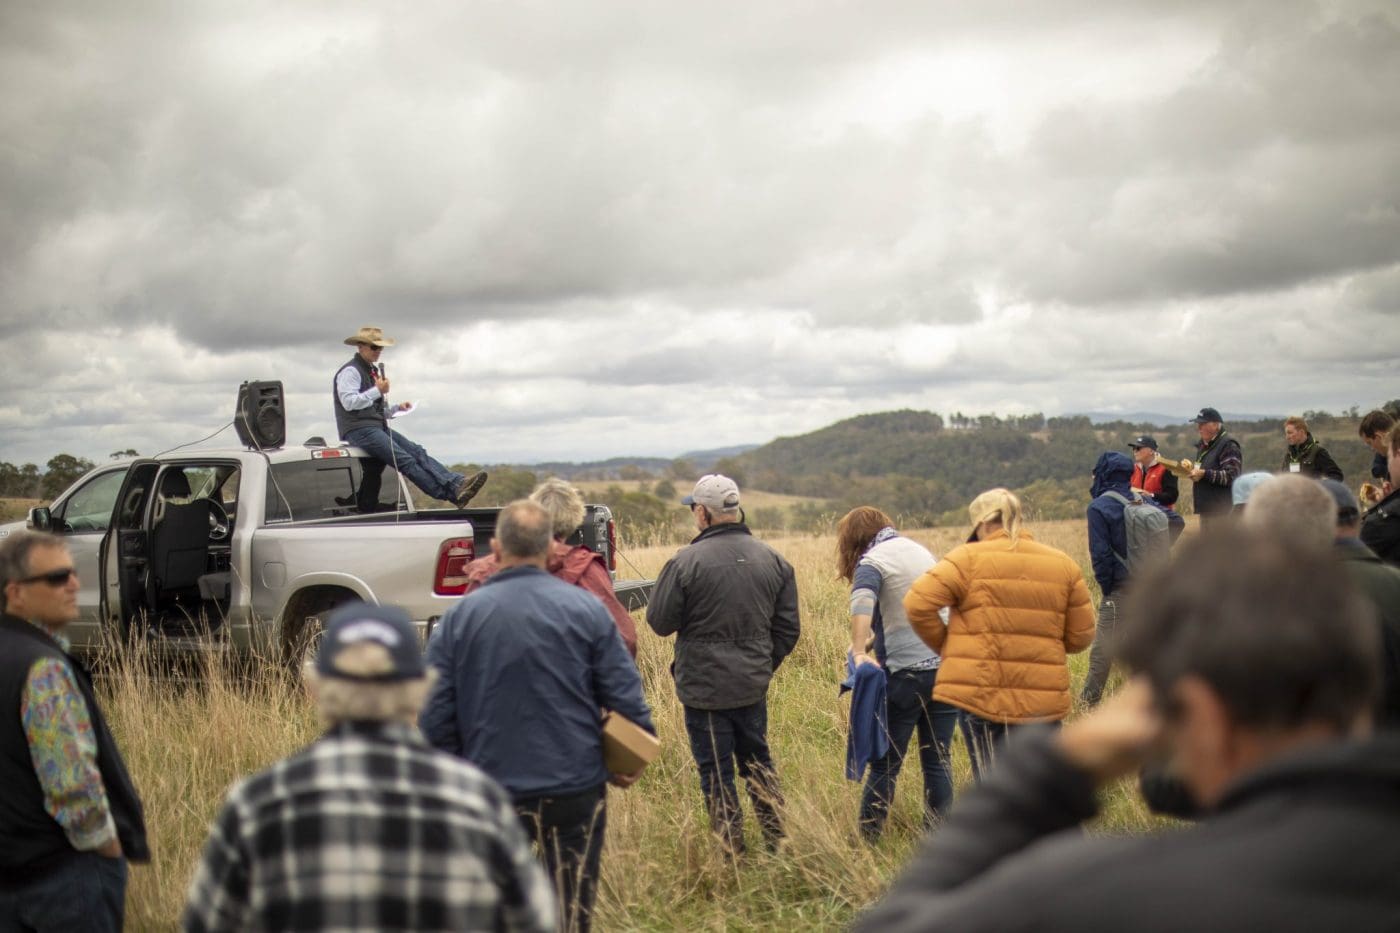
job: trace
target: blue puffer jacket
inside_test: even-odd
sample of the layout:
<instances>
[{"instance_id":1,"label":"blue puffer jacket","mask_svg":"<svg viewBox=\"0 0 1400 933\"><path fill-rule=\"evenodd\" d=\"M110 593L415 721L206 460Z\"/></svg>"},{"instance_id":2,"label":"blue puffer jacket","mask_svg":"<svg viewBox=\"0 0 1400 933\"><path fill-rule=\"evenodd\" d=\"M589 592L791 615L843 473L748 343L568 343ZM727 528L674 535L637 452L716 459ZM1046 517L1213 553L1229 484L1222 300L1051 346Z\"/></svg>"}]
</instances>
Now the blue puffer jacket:
<instances>
[{"instance_id":1,"label":"blue puffer jacket","mask_svg":"<svg viewBox=\"0 0 1400 933\"><path fill-rule=\"evenodd\" d=\"M1132 473L1132 460L1124 454L1117 452L1105 452L1099 458L1094 468L1091 492L1093 499L1087 509L1089 548L1094 575L1105 598L1113 596L1127 581L1128 570L1117 555L1127 556L1127 538L1123 504L1105 493L1113 491L1131 500L1130 480Z\"/></svg>"}]
</instances>

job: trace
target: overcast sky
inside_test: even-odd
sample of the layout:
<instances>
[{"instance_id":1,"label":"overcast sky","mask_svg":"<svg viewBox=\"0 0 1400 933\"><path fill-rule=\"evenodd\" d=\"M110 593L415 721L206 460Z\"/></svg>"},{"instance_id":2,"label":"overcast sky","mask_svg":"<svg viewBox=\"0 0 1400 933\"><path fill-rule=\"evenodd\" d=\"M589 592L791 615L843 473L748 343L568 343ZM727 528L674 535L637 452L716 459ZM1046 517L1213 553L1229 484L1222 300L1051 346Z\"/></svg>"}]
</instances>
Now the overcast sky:
<instances>
[{"instance_id":1,"label":"overcast sky","mask_svg":"<svg viewBox=\"0 0 1400 933\"><path fill-rule=\"evenodd\" d=\"M661 455L801 433L856 413L910 407L970 413L1229 410L1280 413L1374 405L1400 392L1400 14L1393 2L997 2L774 0L735 2L104 2L0 6L0 256L6 363L0 370L0 460L42 462L60 450L95 459L129 446L148 453L202 436L229 422L239 381L278 378L287 385L290 439L333 434L331 375L351 352L340 342L363 324L379 325L400 344L385 353L394 399L424 402L400 427L443 459L491 462Z\"/></svg>"}]
</instances>

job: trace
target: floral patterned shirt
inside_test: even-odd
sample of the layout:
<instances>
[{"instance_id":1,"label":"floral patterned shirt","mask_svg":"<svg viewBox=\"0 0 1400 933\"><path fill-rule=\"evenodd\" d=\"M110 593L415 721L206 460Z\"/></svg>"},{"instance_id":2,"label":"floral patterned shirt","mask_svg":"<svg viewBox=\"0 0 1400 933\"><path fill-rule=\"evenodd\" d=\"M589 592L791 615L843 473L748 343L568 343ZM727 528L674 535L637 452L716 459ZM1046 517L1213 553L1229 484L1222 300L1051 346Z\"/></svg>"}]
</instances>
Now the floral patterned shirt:
<instances>
[{"instance_id":1,"label":"floral patterned shirt","mask_svg":"<svg viewBox=\"0 0 1400 933\"><path fill-rule=\"evenodd\" d=\"M71 845L77 850L94 850L116 839L116 829L97 761L97 745L87 705L69 665L58 659L40 658L30 667L21 699L21 722L27 738L31 759L45 798L44 808L63 829ZM66 651L68 646L63 636L54 636Z\"/></svg>"}]
</instances>

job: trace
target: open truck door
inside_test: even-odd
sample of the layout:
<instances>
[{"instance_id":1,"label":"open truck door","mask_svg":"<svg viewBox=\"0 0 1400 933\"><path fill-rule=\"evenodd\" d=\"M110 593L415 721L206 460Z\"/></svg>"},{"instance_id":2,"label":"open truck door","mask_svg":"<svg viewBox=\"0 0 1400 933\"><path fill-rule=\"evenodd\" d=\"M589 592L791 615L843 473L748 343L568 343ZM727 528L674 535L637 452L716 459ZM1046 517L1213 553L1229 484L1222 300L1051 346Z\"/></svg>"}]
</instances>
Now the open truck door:
<instances>
[{"instance_id":1,"label":"open truck door","mask_svg":"<svg viewBox=\"0 0 1400 933\"><path fill-rule=\"evenodd\" d=\"M137 460L131 464L116 500L116 504L101 549L100 572L102 600L101 615L106 631L117 640L126 640L145 607L146 579L149 561L149 521L156 478L161 463L154 460Z\"/></svg>"}]
</instances>

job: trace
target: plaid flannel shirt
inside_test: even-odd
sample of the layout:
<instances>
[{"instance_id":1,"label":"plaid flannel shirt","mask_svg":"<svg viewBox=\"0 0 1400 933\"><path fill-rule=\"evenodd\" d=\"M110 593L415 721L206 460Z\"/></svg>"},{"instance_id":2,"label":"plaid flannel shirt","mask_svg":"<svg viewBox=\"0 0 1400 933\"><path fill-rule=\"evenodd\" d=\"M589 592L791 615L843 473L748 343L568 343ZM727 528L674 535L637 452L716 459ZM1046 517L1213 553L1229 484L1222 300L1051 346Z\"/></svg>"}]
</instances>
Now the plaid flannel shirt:
<instances>
[{"instance_id":1,"label":"plaid flannel shirt","mask_svg":"<svg viewBox=\"0 0 1400 933\"><path fill-rule=\"evenodd\" d=\"M552 888L533 856L513 805L503 789L473 765L429 748L415 728L397 723L342 723L309 747L234 786L215 822L189 891L182 927L190 931L311 929L330 930L554 930L556 915Z\"/></svg>"}]
</instances>

